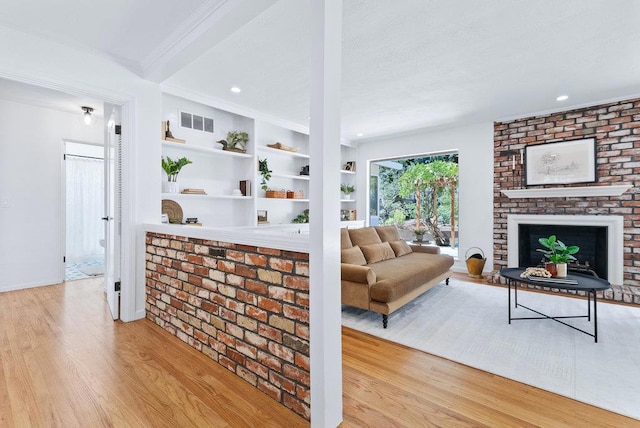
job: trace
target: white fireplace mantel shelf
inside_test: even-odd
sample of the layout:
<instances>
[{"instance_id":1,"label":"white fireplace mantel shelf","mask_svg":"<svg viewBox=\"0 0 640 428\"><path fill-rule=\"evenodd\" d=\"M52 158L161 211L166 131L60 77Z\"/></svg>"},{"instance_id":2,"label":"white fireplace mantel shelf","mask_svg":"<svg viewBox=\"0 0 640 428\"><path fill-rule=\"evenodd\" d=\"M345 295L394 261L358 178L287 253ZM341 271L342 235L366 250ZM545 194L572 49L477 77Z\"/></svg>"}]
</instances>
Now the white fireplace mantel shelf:
<instances>
[{"instance_id":1,"label":"white fireplace mantel shelf","mask_svg":"<svg viewBox=\"0 0 640 428\"><path fill-rule=\"evenodd\" d=\"M610 186L569 187L525 189L501 190L501 192L509 198L544 198L567 197L585 197L608 196L620 196L633 186L629 185L612 185Z\"/></svg>"}]
</instances>

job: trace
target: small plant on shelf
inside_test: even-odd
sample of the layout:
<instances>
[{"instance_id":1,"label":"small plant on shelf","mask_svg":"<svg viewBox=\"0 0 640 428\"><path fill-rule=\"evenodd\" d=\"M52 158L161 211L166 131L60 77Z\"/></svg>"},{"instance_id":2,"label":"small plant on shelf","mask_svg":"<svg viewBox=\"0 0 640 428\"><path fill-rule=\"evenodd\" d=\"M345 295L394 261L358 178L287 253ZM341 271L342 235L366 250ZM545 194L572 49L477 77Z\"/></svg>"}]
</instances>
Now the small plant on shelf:
<instances>
[{"instance_id":1,"label":"small plant on shelf","mask_svg":"<svg viewBox=\"0 0 640 428\"><path fill-rule=\"evenodd\" d=\"M340 185L340 189L342 193L346 194L344 195L349 195L355 191L355 187L351 185L345 184L344 183Z\"/></svg>"},{"instance_id":2,"label":"small plant on shelf","mask_svg":"<svg viewBox=\"0 0 640 428\"><path fill-rule=\"evenodd\" d=\"M192 163L192 161L185 157L180 158L175 160L167 156L166 158L162 158L161 164L163 169L167 175L169 182L176 182L178 175L183 167L187 165Z\"/></svg>"},{"instance_id":3,"label":"small plant on shelf","mask_svg":"<svg viewBox=\"0 0 640 428\"><path fill-rule=\"evenodd\" d=\"M228 131L226 140L218 141L223 144L225 150L235 151L240 152L246 152L246 145L249 139L248 133L243 131Z\"/></svg>"},{"instance_id":4,"label":"small plant on shelf","mask_svg":"<svg viewBox=\"0 0 640 428\"><path fill-rule=\"evenodd\" d=\"M260 183L263 190L268 190L268 181L270 180L272 172L269 168L267 159L266 158L262 160L258 158L258 168L262 178Z\"/></svg>"}]
</instances>

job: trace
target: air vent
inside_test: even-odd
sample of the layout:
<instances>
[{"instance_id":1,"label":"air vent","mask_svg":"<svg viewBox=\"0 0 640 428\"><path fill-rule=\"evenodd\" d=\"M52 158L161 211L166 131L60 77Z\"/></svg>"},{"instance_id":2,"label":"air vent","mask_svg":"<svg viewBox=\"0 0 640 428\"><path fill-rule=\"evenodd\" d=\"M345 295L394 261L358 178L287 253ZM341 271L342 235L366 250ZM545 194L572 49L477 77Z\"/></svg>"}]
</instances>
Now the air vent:
<instances>
[{"instance_id":1,"label":"air vent","mask_svg":"<svg viewBox=\"0 0 640 428\"><path fill-rule=\"evenodd\" d=\"M186 128L198 131L210 133L214 133L214 119L186 112L180 111L180 125L182 128Z\"/></svg>"}]
</instances>

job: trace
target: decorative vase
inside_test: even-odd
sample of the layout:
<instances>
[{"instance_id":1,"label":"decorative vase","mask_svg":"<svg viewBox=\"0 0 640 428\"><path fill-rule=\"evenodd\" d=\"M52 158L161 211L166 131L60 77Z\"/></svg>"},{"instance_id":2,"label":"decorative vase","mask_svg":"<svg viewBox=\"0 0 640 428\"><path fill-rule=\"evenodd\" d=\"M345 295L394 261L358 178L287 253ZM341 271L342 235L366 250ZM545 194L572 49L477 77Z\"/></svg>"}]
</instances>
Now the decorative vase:
<instances>
[{"instance_id":1,"label":"decorative vase","mask_svg":"<svg viewBox=\"0 0 640 428\"><path fill-rule=\"evenodd\" d=\"M172 181L168 181L170 182L165 182L165 193L179 193L179 191L180 191L178 182Z\"/></svg>"},{"instance_id":2,"label":"decorative vase","mask_svg":"<svg viewBox=\"0 0 640 428\"><path fill-rule=\"evenodd\" d=\"M349 194L343 194L343 199L348 200L352 199L351 198L351 195Z\"/></svg>"},{"instance_id":3,"label":"decorative vase","mask_svg":"<svg viewBox=\"0 0 640 428\"><path fill-rule=\"evenodd\" d=\"M545 263L545 269L550 273L552 277L556 277L557 275L557 265L553 263L549 262Z\"/></svg>"},{"instance_id":4,"label":"decorative vase","mask_svg":"<svg viewBox=\"0 0 640 428\"><path fill-rule=\"evenodd\" d=\"M423 236L425 235L415 235L415 241L420 242L424 241L423 240Z\"/></svg>"},{"instance_id":5,"label":"decorative vase","mask_svg":"<svg viewBox=\"0 0 640 428\"><path fill-rule=\"evenodd\" d=\"M559 263L557 264L556 265L557 277L561 278L565 278L567 275L567 263Z\"/></svg>"}]
</instances>

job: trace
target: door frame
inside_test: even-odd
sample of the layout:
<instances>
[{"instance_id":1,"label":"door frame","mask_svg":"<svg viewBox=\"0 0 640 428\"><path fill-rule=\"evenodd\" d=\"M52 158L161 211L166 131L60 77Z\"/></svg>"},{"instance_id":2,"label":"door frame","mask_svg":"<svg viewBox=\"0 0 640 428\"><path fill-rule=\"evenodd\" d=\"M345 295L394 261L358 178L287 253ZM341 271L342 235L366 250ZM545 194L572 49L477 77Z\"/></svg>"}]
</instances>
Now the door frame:
<instances>
[{"instance_id":1,"label":"door frame","mask_svg":"<svg viewBox=\"0 0 640 428\"><path fill-rule=\"evenodd\" d=\"M83 88L66 83L65 81L39 78L26 75L17 75L0 71L0 77L6 79L29 84L35 86L59 91L78 96L87 96L117 105L121 108L122 167L121 171L122 187L122 212L121 267L120 316L121 321L132 321L141 317L136 314L135 306L136 290L136 239L137 235L135 219L135 177L133 173L137 160L134 139L136 126L135 107L135 96L116 91L100 90L87 85Z\"/></svg>"}]
</instances>

